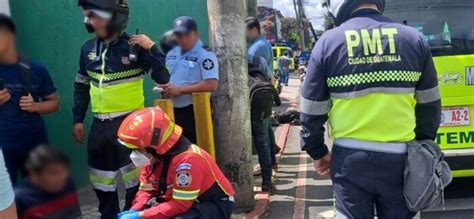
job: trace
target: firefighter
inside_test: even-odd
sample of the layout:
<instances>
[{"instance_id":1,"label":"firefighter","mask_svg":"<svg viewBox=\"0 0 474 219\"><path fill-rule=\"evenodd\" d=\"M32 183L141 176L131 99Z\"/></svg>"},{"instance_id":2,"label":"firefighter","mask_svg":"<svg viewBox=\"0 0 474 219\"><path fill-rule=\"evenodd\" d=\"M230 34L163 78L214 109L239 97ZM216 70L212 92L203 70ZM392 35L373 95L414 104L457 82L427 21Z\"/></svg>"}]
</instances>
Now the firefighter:
<instances>
[{"instance_id":1,"label":"firefighter","mask_svg":"<svg viewBox=\"0 0 474 219\"><path fill-rule=\"evenodd\" d=\"M165 66L165 58L156 44L145 35L136 35L130 36L123 31L127 25L129 17L129 7L126 0L79 0L79 4L84 10L86 28L90 32L94 32L96 36L85 42L81 49L79 69L75 82L73 114L74 118L73 135L78 142L85 143L85 138L83 122L90 102L94 118L88 139L88 160L90 168L90 179L99 200L99 209L102 218L114 218L120 212L115 177L120 173L124 182L126 191L126 200L124 209L129 209L138 187L139 170L134 166L129 157L131 150L122 147L117 141L116 134L119 126L125 117L133 111L144 107L144 97L143 86L145 73L150 73L154 81L159 84L165 84L169 82L169 75Z\"/></svg>"},{"instance_id":2,"label":"firefighter","mask_svg":"<svg viewBox=\"0 0 474 219\"><path fill-rule=\"evenodd\" d=\"M374 218L374 205L379 218L412 218L416 213L408 209L403 194L405 161L407 157L407 146L405 142L416 140L434 140L440 123L441 107L436 73L429 46L416 29L397 23L382 15L385 4L385 0L333 0L325 2L333 16L334 15L337 27L324 33L317 43L313 51L301 93L302 148L315 160L314 165L317 173L321 175L332 175L336 204L336 218ZM324 142L324 125L328 118L334 143L331 156Z\"/></svg>"},{"instance_id":3,"label":"firefighter","mask_svg":"<svg viewBox=\"0 0 474 219\"><path fill-rule=\"evenodd\" d=\"M208 153L192 143L182 135L183 129L171 121L168 117L159 107L138 110L127 117L120 127L118 134L119 142L133 150L131 158L135 165L143 167L140 178L140 188L133 203L131 210L119 214L119 219L159 218L202 218L206 219L215 218L230 218L234 203L234 191L231 184Z\"/></svg>"}]
</instances>

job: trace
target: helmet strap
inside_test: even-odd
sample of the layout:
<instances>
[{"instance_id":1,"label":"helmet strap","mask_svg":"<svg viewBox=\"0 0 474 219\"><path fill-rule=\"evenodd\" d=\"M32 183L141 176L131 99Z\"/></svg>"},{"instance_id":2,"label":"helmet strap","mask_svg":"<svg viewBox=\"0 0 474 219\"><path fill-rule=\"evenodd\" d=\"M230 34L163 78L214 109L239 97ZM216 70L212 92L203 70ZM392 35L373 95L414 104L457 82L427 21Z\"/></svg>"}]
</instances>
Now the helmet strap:
<instances>
[{"instance_id":1,"label":"helmet strap","mask_svg":"<svg viewBox=\"0 0 474 219\"><path fill-rule=\"evenodd\" d=\"M153 132L151 141L151 145L153 145L158 146L160 138L161 129L157 128L153 128Z\"/></svg>"}]
</instances>

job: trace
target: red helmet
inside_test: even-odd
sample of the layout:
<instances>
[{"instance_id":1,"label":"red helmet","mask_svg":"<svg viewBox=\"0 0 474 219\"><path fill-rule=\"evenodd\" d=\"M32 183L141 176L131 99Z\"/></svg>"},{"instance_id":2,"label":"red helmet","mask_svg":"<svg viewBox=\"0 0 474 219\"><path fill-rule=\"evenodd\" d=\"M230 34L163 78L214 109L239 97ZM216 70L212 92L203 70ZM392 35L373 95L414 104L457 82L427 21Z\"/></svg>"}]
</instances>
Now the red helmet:
<instances>
[{"instance_id":1,"label":"red helmet","mask_svg":"<svg viewBox=\"0 0 474 219\"><path fill-rule=\"evenodd\" d=\"M122 123L118 132L118 141L125 146L132 149L144 149L148 147L154 148L158 154L163 155L167 153L176 143L182 135L182 128L174 123L159 107L152 107L138 110L129 115Z\"/></svg>"}]
</instances>

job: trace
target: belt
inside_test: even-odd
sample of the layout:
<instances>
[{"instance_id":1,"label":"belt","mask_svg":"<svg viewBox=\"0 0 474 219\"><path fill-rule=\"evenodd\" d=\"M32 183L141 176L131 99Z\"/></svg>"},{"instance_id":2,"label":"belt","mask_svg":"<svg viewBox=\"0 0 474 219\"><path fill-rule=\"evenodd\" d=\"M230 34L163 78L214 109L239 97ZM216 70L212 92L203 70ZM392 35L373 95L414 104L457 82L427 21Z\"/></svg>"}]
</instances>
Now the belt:
<instances>
[{"instance_id":1,"label":"belt","mask_svg":"<svg viewBox=\"0 0 474 219\"><path fill-rule=\"evenodd\" d=\"M347 138L343 138L339 139L336 139L334 142L335 145L346 148L355 149L366 150L370 151L387 153L396 154L405 154L407 151L407 145L406 143L398 142L383 142L365 141Z\"/></svg>"},{"instance_id":2,"label":"belt","mask_svg":"<svg viewBox=\"0 0 474 219\"><path fill-rule=\"evenodd\" d=\"M103 121L104 120L112 120L116 118L121 117L125 115L129 114L134 111L133 110L131 111L120 112L108 113L96 113L94 116L95 118Z\"/></svg>"}]
</instances>

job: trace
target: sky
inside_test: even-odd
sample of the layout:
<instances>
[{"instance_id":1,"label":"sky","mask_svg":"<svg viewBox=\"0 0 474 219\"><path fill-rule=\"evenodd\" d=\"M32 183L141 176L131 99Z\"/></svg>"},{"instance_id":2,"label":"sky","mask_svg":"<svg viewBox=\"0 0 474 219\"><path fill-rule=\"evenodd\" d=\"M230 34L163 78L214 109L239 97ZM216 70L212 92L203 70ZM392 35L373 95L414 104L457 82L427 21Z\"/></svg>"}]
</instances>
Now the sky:
<instances>
[{"instance_id":1,"label":"sky","mask_svg":"<svg viewBox=\"0 0 474 219\"><path fill-rule=\"evenodd\" d=\"M321 6L320 0L309 0L309 5L308 3L305 7L305 11L306 15L311 21L315 29L322 29L322 25L324 21L322 17L323 14L327 12L327 9L326 9ZM293 4L293 0L273 0L274 8L280 10L283 15L287 17L295 17L295 13Z\"/></svg>"}]
</instances>

